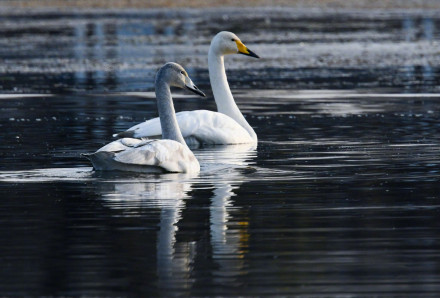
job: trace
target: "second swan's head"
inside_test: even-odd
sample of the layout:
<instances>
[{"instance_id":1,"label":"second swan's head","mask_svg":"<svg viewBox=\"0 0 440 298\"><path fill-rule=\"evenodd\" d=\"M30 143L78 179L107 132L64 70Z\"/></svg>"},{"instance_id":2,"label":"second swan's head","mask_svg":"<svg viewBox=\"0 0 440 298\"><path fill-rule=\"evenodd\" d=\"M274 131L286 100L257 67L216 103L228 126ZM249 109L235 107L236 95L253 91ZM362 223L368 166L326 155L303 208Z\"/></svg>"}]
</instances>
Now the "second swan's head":
<instances>
[{"instance_id":1,"label":"second swan's head","mask_svg":"<svg viewBox=\"0 0 440 298\"><path fill-rule=\"evenodd\" d=\"M212 50L216 52L221 55L234 54L241 54L257 58L259 58L259 56L247 48L242 42L234 33L226 31L221 31L212 39L211 46Z\"/></svg>"},{"instance_id":2,"label":"second swan's head","mask_svg":"<svg viewBox=\"0 0 440 298\"><path fill-rule=\"evenodd\" d=\"M169 62L162 66L159 70L156 77L156 82L159 80L163 80L167 82L171 86L189 90L199 95L204 97L206 96L192 81L185 70L182 66L173 62Z\"/></svg>"}]
</instances>

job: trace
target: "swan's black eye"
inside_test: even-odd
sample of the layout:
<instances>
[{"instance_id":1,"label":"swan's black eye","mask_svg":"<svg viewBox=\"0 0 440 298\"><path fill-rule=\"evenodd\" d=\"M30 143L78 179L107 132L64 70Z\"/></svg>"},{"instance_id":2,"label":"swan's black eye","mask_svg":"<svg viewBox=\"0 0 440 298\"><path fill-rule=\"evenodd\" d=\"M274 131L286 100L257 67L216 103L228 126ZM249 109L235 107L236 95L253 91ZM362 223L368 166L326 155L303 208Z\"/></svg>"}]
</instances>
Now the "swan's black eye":
<instances>
[{"instance_id":1,"label":"swan's black eye","mask_svg":"<svg viewBox=\"0 0 440 298\"><path fill-rule=\"evenodd\" d=\"M235 39L231 39L231 41L235 41Z\"/></svg>"},{"instance_id":2,"label":"swan's black eye","mask_svg":"<svg viewBox=\"0 0 440 298\"><path fill-rule=\"evenodd\" d=\"M183 71L179 72L184 75L185 75L185 72Z\"/></svg>"}]
</instances>

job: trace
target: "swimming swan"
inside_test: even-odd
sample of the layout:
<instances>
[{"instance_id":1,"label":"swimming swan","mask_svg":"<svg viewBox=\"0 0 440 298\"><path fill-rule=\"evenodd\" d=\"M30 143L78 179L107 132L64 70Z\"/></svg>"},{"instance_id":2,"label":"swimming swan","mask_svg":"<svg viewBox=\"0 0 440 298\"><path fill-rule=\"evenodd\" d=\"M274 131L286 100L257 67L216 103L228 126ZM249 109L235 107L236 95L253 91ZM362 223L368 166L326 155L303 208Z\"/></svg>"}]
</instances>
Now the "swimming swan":
<instances>
[{"instance_id":1,"label":"swimming swan","mask_svg":"<svg viewBox=\"0 0 440 298\"><path fill-rule=\"evenodd\" d=\"M234 33L223 31L215 36L211 43L208 56L209 76L218 112L205 110L185 111L176 114L179 126L186 141L189 145L212 144L226 144L257 143L257 136L253 129L248 123L237 106L230 90L224 66L224 55L233 54L237 53L259 58L256 54L249 50ZM159 118L155 118L134 126L123 132L114 135L114 137L133 137L137 138L148 137L159 137L161 134L161 128Z\"/></svg>"},{"instance_id":2,"label":"swimming swan","mask_svg":"<svg viewBox=\"0 0 440 298\"><path fill-rule=\"evenodd\" d=\"M155 84L155 89L160 120L160 124L163 129L163 139L151 139L147 140L128 138L119 139L104 146L94 153L85 155L92 163L95 170L117 170L141 172L154 172L158 173L167 172L176 172L193 173L201 171L199 163L192 152L186 144L177 123L176 117L170 90L170 86L189 89L199 95L204 96L206 95L196 87L189 77L183 67L175 63L167 63L157 73Z\"/></svg>"}]
</instances>

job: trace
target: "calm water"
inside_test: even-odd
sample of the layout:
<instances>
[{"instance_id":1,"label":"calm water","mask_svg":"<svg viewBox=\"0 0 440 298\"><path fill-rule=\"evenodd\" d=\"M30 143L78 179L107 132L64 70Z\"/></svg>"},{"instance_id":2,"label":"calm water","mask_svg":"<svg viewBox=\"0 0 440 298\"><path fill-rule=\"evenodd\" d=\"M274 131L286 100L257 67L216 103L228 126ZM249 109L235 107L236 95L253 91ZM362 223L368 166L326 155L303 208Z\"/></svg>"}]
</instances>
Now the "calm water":
<instances>
[{"instance_id":1,"label":"calm water","mask_svg":"<svg viewBox=\"0 0 440 298\"><path fill-rule=\"evenodd\" d=\"M324 12L268 9L252 10L131 11L54 13L50 11L1 11L0 59L0 131L0 295L101 296L226 296L230 295L379 296L438 296L440 292L440 106L438 54L440 19L435 12ZM93 172L88 161L79 154L93 151L112 139L110 135L157 115L152 86L155 70L169 59L185 65L194 81L210 95L206 100L175 90L175 110L215 109L207 75L206 55L210 39L219 29L235 31L251 49L264 57L258 60L242 56L227 57L228 76L238 104L259 136L258 146L217 146L193 150L203 167L199 175L168 174L162 175Z\"/></svg>"}]
</instances>

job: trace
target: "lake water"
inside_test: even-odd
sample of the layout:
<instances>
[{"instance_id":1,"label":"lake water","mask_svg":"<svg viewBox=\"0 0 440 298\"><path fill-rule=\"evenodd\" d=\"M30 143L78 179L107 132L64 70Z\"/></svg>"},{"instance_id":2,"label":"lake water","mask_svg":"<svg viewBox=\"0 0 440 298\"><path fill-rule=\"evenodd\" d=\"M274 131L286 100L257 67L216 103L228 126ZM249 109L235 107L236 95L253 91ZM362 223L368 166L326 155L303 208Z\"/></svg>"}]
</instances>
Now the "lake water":
<instances>
[{"instance_id":1,"label":"lake water","mask_svg":"<svg viewBox=\"0 0 440 298\"><path fill-rule=\"evenodd\" d=\"M434 296L440 295L440 132L439 15L434 11L323 11L268 8L260 9L100 11L2 10L0 15L3 25L0 31L0 161L0 294L6 296L245 296ZM155 70L168 60L183 64L196 84L209 95L205 100L175 89L174 95L176 110L215 109L208 77L206 56L211 37L220 30L234 31L262 60L237 55L225 58L228 76L236 101L259 136L258 146L221 146L193 149L202 166L200 175L167 174L97 173L80 153L92 152L113 139L110 135L157 115L153 84Z\"/></svg>"}]
</instances>

